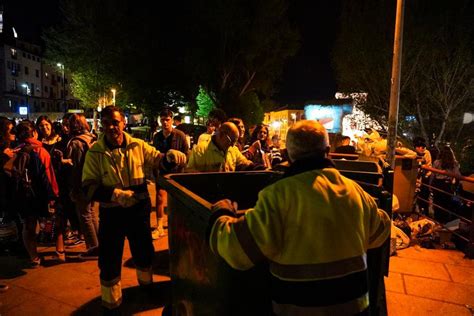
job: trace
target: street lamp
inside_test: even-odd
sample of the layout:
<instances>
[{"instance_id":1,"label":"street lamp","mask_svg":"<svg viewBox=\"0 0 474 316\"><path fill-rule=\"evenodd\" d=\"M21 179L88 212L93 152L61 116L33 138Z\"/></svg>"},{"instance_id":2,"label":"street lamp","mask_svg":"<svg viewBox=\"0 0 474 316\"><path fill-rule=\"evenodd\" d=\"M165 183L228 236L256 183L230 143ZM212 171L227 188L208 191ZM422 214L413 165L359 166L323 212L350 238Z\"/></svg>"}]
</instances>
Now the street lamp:
<instances>
[{"instance_id":1,"label":"street lamp","mask_svg":"<svg viewBox=\"0 0 474 316\"><path fill-rule=\"evenodd\" d=\"M65 68L64 64L60 63L57 63L57 66L61 69L62 73L62 91L63 89L62 95L63 107L66 112L66 99L65 82Z\"/></svg>"},{"instance_id":2,"label":"street lamp","mask_svg":"<svg viewBox=\"0 0 474 316\"><path fill-rule=\"evenodd\" d=\"M113 97L112 101L114 107L116 103L116 89L111 89L112 95L113 93Z\"/></svg>"}]
</instances>

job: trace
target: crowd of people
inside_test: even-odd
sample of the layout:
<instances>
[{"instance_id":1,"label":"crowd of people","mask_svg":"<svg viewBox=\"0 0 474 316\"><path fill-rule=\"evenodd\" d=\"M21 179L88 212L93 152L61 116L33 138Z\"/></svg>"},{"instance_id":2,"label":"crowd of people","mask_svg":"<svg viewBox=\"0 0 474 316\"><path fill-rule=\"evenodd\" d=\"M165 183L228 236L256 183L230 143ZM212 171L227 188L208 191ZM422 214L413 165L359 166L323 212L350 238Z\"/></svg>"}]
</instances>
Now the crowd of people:
<instances>
[{"instance_id":1,"label":"crowd of people","mask_svg":"<svg viewBox=\"0 0 474 316\"><path fill-rule=\"evenodd\" d=\"M126 132L125 115L119 107L110 106L103 109L101 116L102 131L100 136L93 134L83 114L66 114L59 124L42 115L34 122L26 120L16 124L4 117L0 118L1 143L0 201L4 219L14 221L20 230L30 266L36 269L42 261L37 249L37 226L40 218L54 217L56 252L53 260L66 262L66 248L84 244L87 250L80 255L82 260L98 259L103 306L106 312L112 312L119 307L122 299L120 278L124 240L128 239L140 286L145 287L152 283L153 240L167 235L164 221L167 205L167 192L158 185L157 179L169 173L194 172L225 172L275 169L284 162L291 162L283 180L263 190L255 207L242 218L236 219L233 203L227 199L214 204L209 239L212 251L238 269L248 269L264 258L270 261L278 290L296 300L305 299L304 308L287 305L276 299L274 306L279 314L305 313L312 308L311 297L302 296L301 289L334 282L347 285L352 292L337 302L351 307L351 311L362 312L368 308L367 292L360 286L367 273L364 258L368 247L378 247L384 242L390 229L388 216L378 209L373 199L356 184L340 175L328 158L330 145L327 132L321 124L313 121L296 122L288 132L286 146L282 146L279 134L270 135L269 127L261 123L247 129L241 118L227 118L222 110L216 109L209 114L205 132L192 144L189 137L180 128L180 120L168 108L159 113L160 130L150 135L150 142L136 138ZM459 168L450 147L443 148L434 163L423 139L415 139L413 151L399 145L398 152L404 155L418 157L422 164L458 174ZM380 158L386 145L377 135L368 135L355 146L344 136L334 152L357 157ZM419 180L450 191L452 178L424 171ZM152 210L147 184L148 168L156 183L156 208ZM343 226L340 217L368 226L359 232ZM424 212L428 210L430 190L420 192L419 208ZM298 265L315 268L308 278L300 278L300 272L290 270ZM299 213L294 219L286 222L266 222L265 218L285 218L288 211ZM306 234L296 233L300 228L306 231L306 221L315 223L322 219L335 225L308 227ZM335 248L330 238L352 232L352 237ZM432 191L434 202L441 207L449 208L444 197ZM322 271L329 265L340 266L342 270L329 273ZM152 229L150 216L152 211L156 211L157 227ZM444 222L445 213L435 209L435 217ZM347 270L341 262L346 262L354 270ZM237 245L243 241L253 239L253 243ZM314 205L325 212L312 212ZM301 236L319 236L308 240ZM268 216L270 211L281 216ZM314 243L317 238L327 242ZM353 214L344 212L353 208Z\"/></svg>"}]
</instances>

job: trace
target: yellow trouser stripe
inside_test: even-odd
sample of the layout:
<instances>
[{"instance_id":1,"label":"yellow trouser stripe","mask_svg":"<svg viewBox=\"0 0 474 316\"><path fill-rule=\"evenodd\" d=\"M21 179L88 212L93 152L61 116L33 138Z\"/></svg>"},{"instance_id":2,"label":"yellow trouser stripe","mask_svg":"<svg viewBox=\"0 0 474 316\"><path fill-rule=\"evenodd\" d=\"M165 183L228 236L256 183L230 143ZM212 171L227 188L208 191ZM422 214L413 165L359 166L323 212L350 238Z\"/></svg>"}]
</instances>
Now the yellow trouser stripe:
<instances>
[{"instance_id":1,"label":"yellow trouser stripe","mask_svg":"<svg viewBox=\"0 0 474 316\"><path fill-rule=\"evenodd\" d=\"M102 305L110 309L113 308L120 306L122 299L121 282L119 281L115 284L110 286L102 285L101 284L102 301Z\"/></svg>"}]
</instances>

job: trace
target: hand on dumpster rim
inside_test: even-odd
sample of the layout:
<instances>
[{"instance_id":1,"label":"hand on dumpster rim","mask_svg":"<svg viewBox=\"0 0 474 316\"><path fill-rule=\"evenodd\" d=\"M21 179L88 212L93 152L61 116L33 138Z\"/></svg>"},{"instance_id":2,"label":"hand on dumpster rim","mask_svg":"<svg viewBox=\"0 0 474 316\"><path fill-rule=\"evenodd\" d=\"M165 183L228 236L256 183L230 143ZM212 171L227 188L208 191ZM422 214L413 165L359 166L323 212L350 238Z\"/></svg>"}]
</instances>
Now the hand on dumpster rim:
<instances>
[{"instance_id":1,"label":"hand on dumpster rim","mask_svg":"<svg viewBox=\"0 0 474 316\"><path fill-rule=\"evenodd\" d=\"M223 199L217 202L212 205L211 209L213 213L216 212L224 210L227 210L235 214L237 211L238 207L237 202L232 202L231 200L227 199Z\"/></svg>"},{"instance_id":2,"label":"hand on dumpster rim","mask_svg":"<svg viewBox=\"0 0 474 316\"><path fill-rule=\"evenodd\" d=\"M178 150L170 149L166 154L166 158L168 162L173 163L173 162L177 164L176 165L180 166L184 166L186 163L186 155Z\"/></svg>"}]
</instances>

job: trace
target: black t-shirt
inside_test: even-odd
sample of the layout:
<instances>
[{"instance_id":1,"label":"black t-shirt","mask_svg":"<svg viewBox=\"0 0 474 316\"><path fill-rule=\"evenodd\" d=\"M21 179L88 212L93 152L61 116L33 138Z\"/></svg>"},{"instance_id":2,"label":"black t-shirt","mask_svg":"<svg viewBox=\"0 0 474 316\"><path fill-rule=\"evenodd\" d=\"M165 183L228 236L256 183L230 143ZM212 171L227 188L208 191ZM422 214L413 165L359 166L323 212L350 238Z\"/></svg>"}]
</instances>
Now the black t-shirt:
<instances>
[{"instance_id":1,"label":"black t-shirt","mask_svg":"<svg viewBox=\"0 0 474 316\"><path fill-rule=\"evenodd\" d=\"M356 148L350 145L345 145L343 146L336 147L335 151L334 151L335 153L348 154L356 154Z\"/></svg>"}]
</instances>

